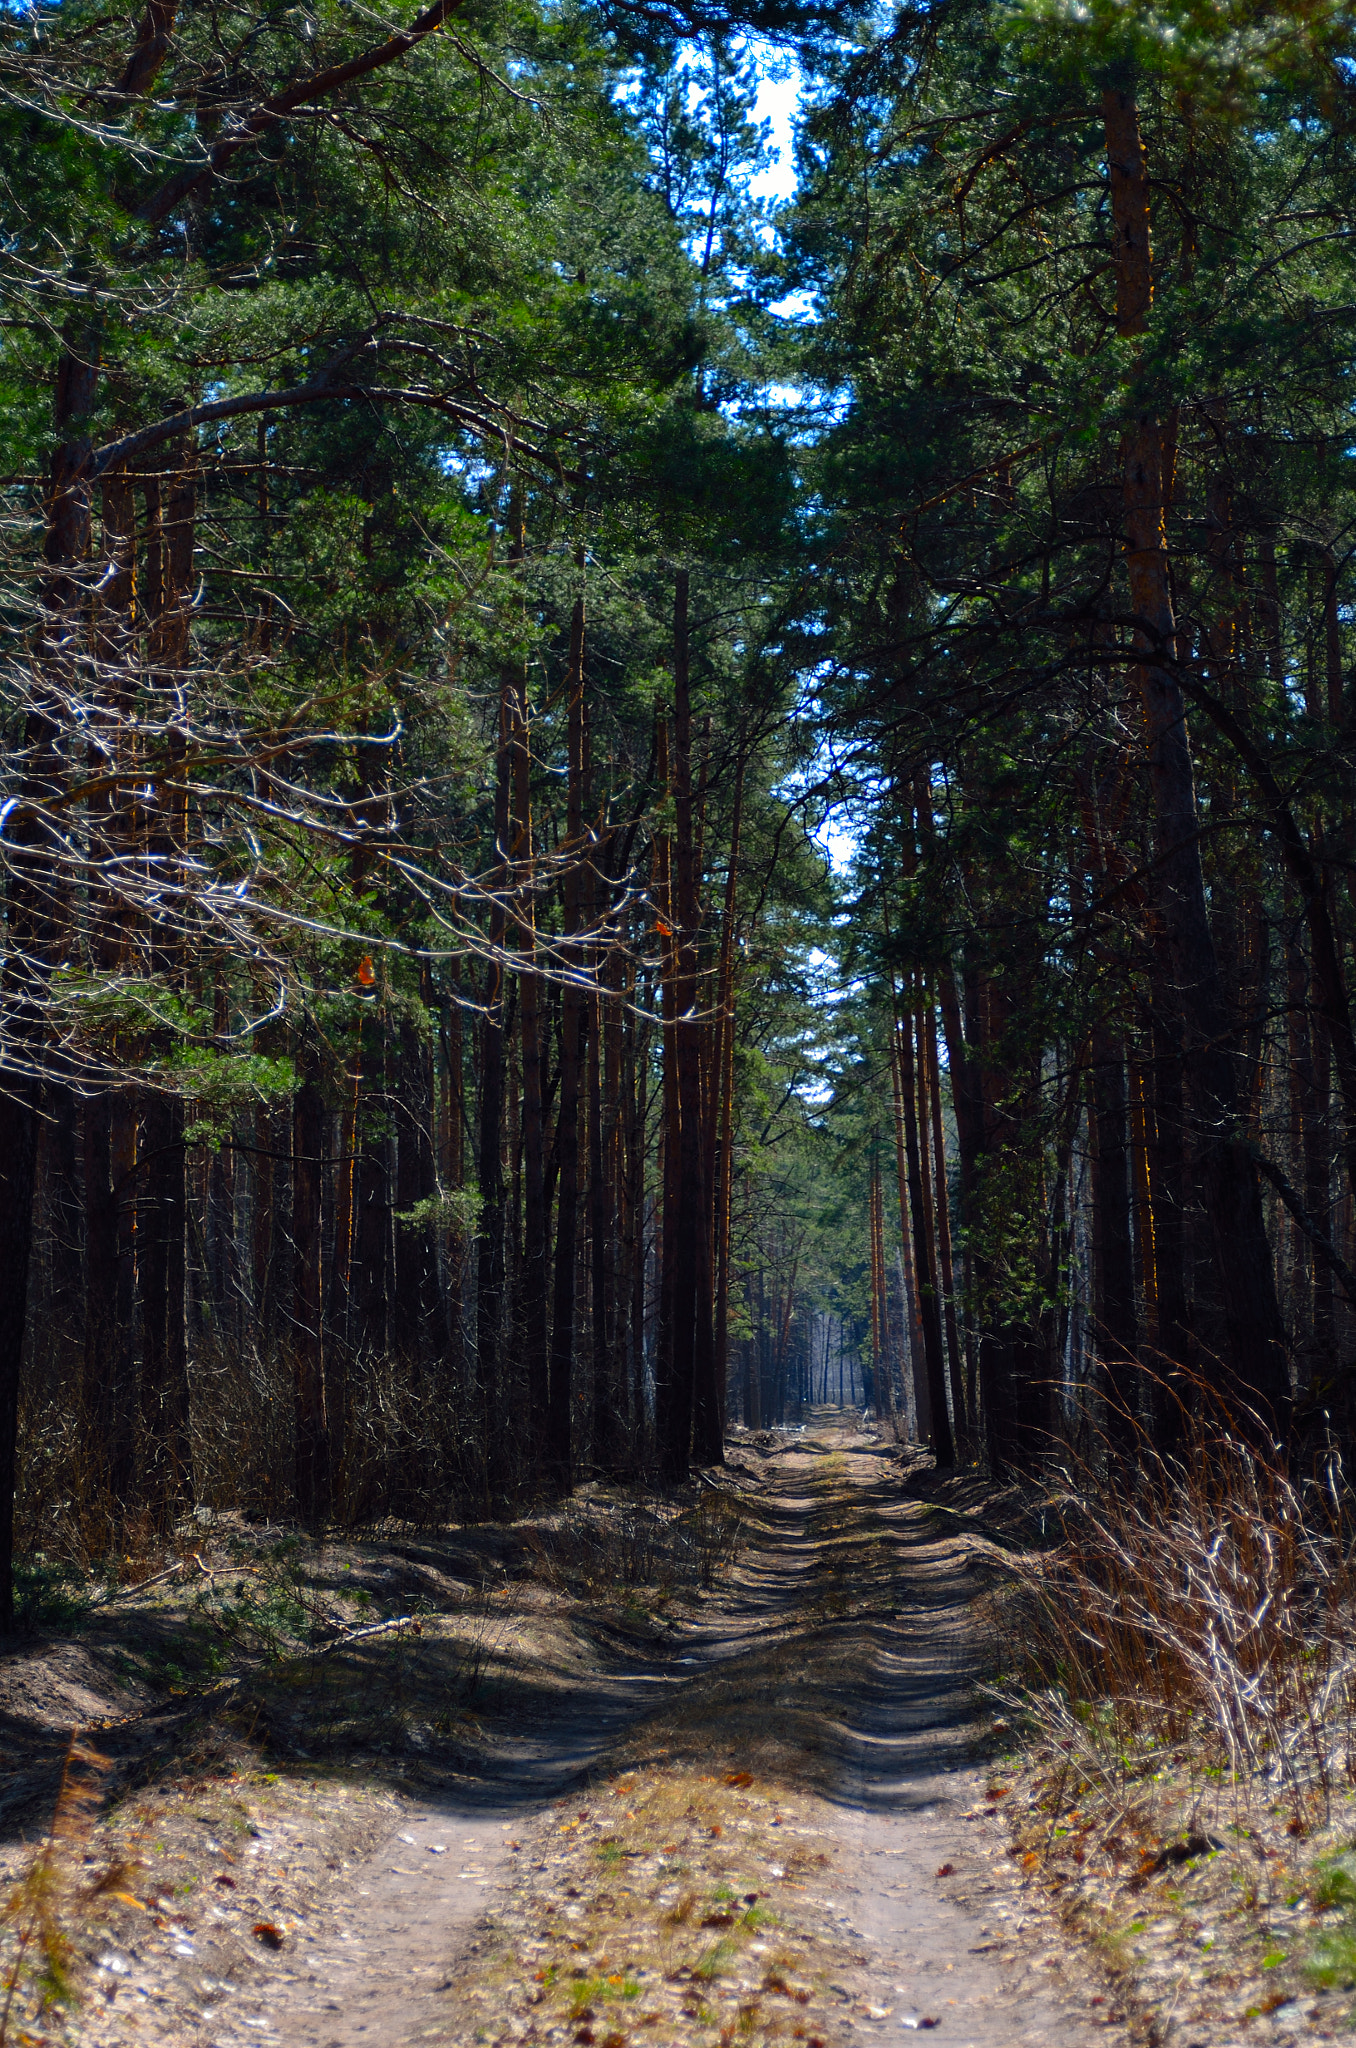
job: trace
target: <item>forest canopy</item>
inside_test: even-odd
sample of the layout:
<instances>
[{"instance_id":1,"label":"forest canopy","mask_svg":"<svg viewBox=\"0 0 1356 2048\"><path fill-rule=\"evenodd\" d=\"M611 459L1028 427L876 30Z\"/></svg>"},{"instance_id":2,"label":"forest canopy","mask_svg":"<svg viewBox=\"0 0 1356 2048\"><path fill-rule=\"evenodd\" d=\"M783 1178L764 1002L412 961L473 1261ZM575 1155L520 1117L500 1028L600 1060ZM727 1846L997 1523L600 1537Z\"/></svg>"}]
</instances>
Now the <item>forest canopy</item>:
<instances>
[{"instance_id":1,"label":"forest canopy","mask_svg":"<svg viewBox=\"0 0 1356 2048\"><path fill-rule=\"evenodd\" d=\"M487 1513L601 1476L677 1478L720 1459L727 1422L782 1423L818 1400L859 1401L952 1464L1026 1473L1071 1440L1113 1468L1224 1432L1284 1457L1348 1438L1356 1321L1352 524L1353 26L1339 8L749 5L436 0L424 12L159 0L124 11L64 0L0 18L3 857L0 1073L0 1584L14 1545L102 1558L208 1504L275 1509L310 1522ZM786 197L770 200L762 82L778 67L802 86Z\"/></svg>"}]
</instances>

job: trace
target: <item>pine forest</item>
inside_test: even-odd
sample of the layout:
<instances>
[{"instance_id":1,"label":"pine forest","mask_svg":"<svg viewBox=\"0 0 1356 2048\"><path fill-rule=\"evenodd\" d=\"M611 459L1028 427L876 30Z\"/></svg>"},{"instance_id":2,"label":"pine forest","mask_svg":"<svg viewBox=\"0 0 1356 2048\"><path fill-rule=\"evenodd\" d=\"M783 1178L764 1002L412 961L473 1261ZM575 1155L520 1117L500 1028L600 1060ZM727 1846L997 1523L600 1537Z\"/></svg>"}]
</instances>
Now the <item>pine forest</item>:
<instances>
[{"instance_id":1,"label":"pine forest","mask_svg":"<svg viewBox=\"0 0 1356 2048\"><path fill-rule=\"evenodd\" d=\"M331 1757L466 1757L549 1711L542 1615L558 1615L706 1703L630 1771L598 1855L653 1863L654 1934L624 1953L611 1897L531 1898L514 1976L479 1977L448 2044L531 2041L837 2047L891 2017L837 1910L784 1847L844 1742L923 1739L883 1648L897 1631L948 1728L982 1681L1006 1765L963 1818L1009 1816L1015 1879L1103 1914L1097 2020L1155 2048L1237 2048L1234 2027L1338 2026L1356 1976L1356 267L1356 16L1329 0L428 0L6 0L0 24L0 1717L0 1808L41 1844L0 1913L0 2043L115 2044L78 2010L80 1927L157 1904L122 1847L92 1890L58 1875L125 1756L80 1749L50 1644L216 1729L230 1786ZM240 1868L212 1879L257 1972L302 1939ZM975 2048L1093 2038L1000 1999ZM911 1833L919 1891L954 1877L955 1840ZM732 1976L785 1877L761 1985ZM221 2043L182 2008L143 2044ZM392 1593L418 1546L444 1592ZM323 1688L350 1701L349 1735L318 1735ZM787 1821L747 1868L719 1856ZM624 1722L597 1706L591 1756Z\"/></svg>"},{"instance_id":2,"label":"pine forest","mask_svg":"<svg viewBox=\"0 0 1356 2048\"><path fill-rule=\"evenodd\" d=\"M769 0L744 11L443 0L399 22L341 4L273 10L156 0L123 16L69 0L11 9L3 20L4 946L0 1110L0 1462L17 1544L105 1554L207 1502L331 1519L487 1513L605 1475L675 1479L720 1461L727 1421L767 1427L819 1401L867 1406L952 1464L1021 1475L1073 1440L1115 1465L1225 1432L1283 1459L1346 1446L1356 1348L1356 1105L1351 406L1356 119L1350 25L1339 11L943 3L882 14ZM759 89L792 75L800 101L784 198L759 185L776 154Z\"/></svg>"}]
</instances>

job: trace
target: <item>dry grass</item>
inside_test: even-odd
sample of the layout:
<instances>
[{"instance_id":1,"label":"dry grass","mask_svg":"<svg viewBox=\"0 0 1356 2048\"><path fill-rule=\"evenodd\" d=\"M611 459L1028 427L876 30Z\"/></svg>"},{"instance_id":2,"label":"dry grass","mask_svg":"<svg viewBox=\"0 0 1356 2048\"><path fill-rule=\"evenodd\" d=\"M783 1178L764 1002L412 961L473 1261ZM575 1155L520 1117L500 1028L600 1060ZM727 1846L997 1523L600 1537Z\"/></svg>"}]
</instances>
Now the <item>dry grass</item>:
<instances>
[{"instance_id":1,"label":"dry grass","mask_svg":"<svg viewBox=\"0 0 1356 2048\"><path fill-rule=\"evenodd\" d=\"M1277 1471L1241 1441L1198 1443L1179 1466L1143 1454L1134 1480L1116 1485L1067 1474L1042 1503L1053 1546L1012 1560L989 1603L999 1663L997 1741L1010 1745L1014 1723L1026 1739L1021 1763L991 1789L1008 1803L1025 1866L1059 1896L1067 1917L1099 1946L1147 2040L1170 2039L1181 2025L1202 2045L1268 2013L1324 2031L1347 2020L1356 1990L1356 1525L1342 1475L1331 1460L1305 1478Z\"/></svg>"},{"instance_id":2,"label":"dry grass","mask_svg":"<svg viewBox=\"0 0 1356 2048\"><path fill-rule=\"evenodd\" d=\"M1039 1726L1124 1783L1173 1753L1201 1769L1204 1789L1224 1783L1245 1804L1257 1787L1284 1797L1301 1820L1356 1776L1356 1532L1345 1487L1333 1462L1307 1483L1277 1472L1238 1442L1201 1448L1182 1468L1147 1459L1130 1487L1065 1487L1050 1504L1061 1532L1057 1547L1017 1568L1013 1589L997 1609L1002 1658Z\"/></svg>"}]
</instances>

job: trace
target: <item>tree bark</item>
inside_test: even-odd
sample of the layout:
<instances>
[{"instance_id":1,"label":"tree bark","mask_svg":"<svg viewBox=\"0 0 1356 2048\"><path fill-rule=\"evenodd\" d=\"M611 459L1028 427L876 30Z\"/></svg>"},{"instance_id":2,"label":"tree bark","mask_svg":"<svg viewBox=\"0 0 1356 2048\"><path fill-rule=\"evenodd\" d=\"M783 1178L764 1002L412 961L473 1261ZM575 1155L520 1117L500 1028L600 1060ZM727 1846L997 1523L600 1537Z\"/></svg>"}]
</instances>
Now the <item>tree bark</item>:
<instances>
[{"instance_id":1,"label":"tree bark","mask_svg":"<svg viewBox=\"0 0 1356 2048\"><path fill-rule=\"evenodd\" d=\"M728 1369L734 1114L735 1028L734 950L745 772L745 761L741 752L736 764L736 777L721 932L713 1058L716 1114L708 1147L715 1193L714 1235L715 1257L714 1345L718 1403L722 1418L728 1413Z\"/></svg>"},{"instance_id":2,"label":"tree bark","mask_svg":"<svg viewBox=\"0 0 1356 2048\"><path fill-rule=\"evenodd\" d=\"M559 1169L550 1368L548 1471L556 1490L567 1493L573 1482L573 1399L579 1207L579 1124L586 1002L584 989L571 980L562 991L560 1080L557 1146ZM567 942L579 936L583 901L582 864L585 857L586 751L584 684L585 600L581 590L572 612L567 674L567 801L566 842L570 856L563 882L563 931ZM576 949L567 955L576 974L581 966Z\"/></svg>"},{"instance_id":3,"label":"tree bark","mask_svg":"<svg viewBox=\"0 0 1356 2048\"><path fill-rule=\"evenodd\" d=\"M1172 661L1176 642L1165 526L1167 435L1162 423L1145 412L1126 429L1122 494L1126 564L1141 660L1135 670L1147 736L1159 895L1186 1035L1186 1069L1195 1126L1197 1162L1226 1327L1229 1354L1221 1363L1221 1394L1238 1425L1285 1443L1290 1426L1290 1385L1256 1169L1240 1133L1240 1109L1228 1055L1229 1021L1206 907L1193 772L1182 689ZM1123 339L1143 336L1152 299L1148 172L1135 104L1127 93L1108 86L1101 97L1114 224L1117 326Z\"/></svg>"},{"instance_id":4,"label":"tree bark","mask_svg":"<svg viewBox=\"0 0 1356 2048\"><path fill-rule=\"evenodd\" d=\"M931 1416L931 1440L937 1467L948 1468L955 1464L954 1436L947 1405L946 1375L936 1269L932 1251L932 1236L923 1187L912 1018L907 1000L902 1017L896 1004L893 1020L899 1051L900 1091L903 1111L907 1178L917 1273L918 1300Z\"/></svg>"},{"instance_id":5,"label":"tree bark","mask_svg":"<svg viewBox=\"0 0 1356 2048\"><path fill-rule=\"evenodd\" d=\"M656 1458L660 1474L686 1474L690 1455L691 1381L680 1386L675 1373L675 1305L678 1231L681 1200L681 1101L677 1045L677 947L672 835L661 827L654 840L654 891L659 914L662 1081L660 1138L661 1152L661 1186L658 1309L654 1361ZM657 710L657 752L659 788L672 793L668 728L662 711Z\"/></svg>"},{"instance_id":6,"label":"tree bark","mask_svg":"<svg viewBox=\"0 0 1356 2048\"><path fill-rule=\"evenodd\" d=\"M324 1100L317 1081L309 1075L293 1097L292 1145L293 1331L295 1422L295 1490L301 1519L312 1529L323 1524L331 1506L331 1465L322 1333L322 1169L326 1123Z\"/></svg>"},{"instance_id":7,"label":"tree bark","mask_svg":"<svg viewBox=\"0 0 1356 2048\"><path fill-rule=\"evenodd\" d=\"M488 1512L503 1478L506 1448L501 1353L505 1267L505 1197L502 1161L505 1067L504 975L501 956L506 932L509 879L511 758L510 753L511 700L506 679L500 697L494 816L497 883L488 924L490 955L486 973L480 1041L478 1171L480 1211L477 1251L477 1397L484 1506Z\"/></svg>"},{"instance_id":8,"label":"tree bark","mask_svg":"<svg viewBox=\"0 0 1356 2048\"><path fill-rule=\"evenodd\" d=\"M1094 1028L1089 1081L1089 1112L1092 1132L1093 1270L1093 1317L1105 1403L1104 1428L1113 1454L1123 1462L1133 1457L1138 1423L1138 1359L1128 1155L1126 1080L1122 1041L1108 1027Z\"/></svg>"},{"instance_id":9,"label":"tree bark","mask_svg":"<svg viewBox=\"0 0 1356 2048\"><path fill-rule=\"evenodd\" d=\"M36 652L40 686L27 715L18 805L5 826L10 855L7 913L7 948L0 986L11 1075L0 1099L0 1291L0 1632L13 1628L13 1521L19 1392L24 1355L37 1157L37 1120L48 979L55 956L60 920L44 856L41 806L60 788L61 766L56 750L57 708L51 697L82 633L77 569L89 550L90 516L88 416L97 390L97 334L82 323L68 331L57 371L54 414L56 442L47 489L42 623Z\"/></svg>"},{"instance_id":10,"label":"tree bark","mask_svg":"<svg viewBox=\"0 0 1356 2048\"><path fill-rule=\"evenodd\" d=\"M936 1018L935 1006L929 1001L926 1012L925 1068L930 1101L941 1283L953 1410L959 1452L965 1452L973 1433L974 1419L967 1409L962 1356L956 1311L949 1191L941 1101Z\"/></svg>"},{"instance_id":11,"label":"tree bark","mask_svg":"<svg viewBox=\"0 0 1356 2048\"><path fill-rule=\"evenodd\" d=\"M678 1227L675 1247L674 1382L689 1385L692 1423L691 1454L699 1466L724 1462L723 1431L715 1369L710 1226L704 1136L705 1127L702 1058L704 1033L700 1015L699 945L701 920L697 806L693 791L688 572L682 569L675 577L673 767L675 808L674 897L677 952L675 1046L678 1073L680 1170Z\"/></svg>"}]
</instances>

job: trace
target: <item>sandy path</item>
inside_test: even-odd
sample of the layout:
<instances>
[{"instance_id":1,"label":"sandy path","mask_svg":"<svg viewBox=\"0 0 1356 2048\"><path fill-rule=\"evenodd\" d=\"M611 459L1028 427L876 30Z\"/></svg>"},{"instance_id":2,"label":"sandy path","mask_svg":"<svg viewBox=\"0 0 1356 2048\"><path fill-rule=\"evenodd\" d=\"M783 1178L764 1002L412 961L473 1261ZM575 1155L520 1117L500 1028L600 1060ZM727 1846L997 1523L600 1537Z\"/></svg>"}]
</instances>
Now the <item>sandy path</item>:
<instances>
[{"instance_id":1,"label":"sandy path","mask_svg":"<svg viewBox=\"0 0 1356 2048\"><path fill-rule=\"evenodd\" d=\"M331 1901L324 1922L304 1940L292 1965L265 1985L252 2013L214 2034L215 2048L233 2048L248 2041L282 2043L288 2048L390 2048L414 2040L443 2017L442 1993L456 1960L466 1958L477 1925L509 1874L523 1832L548 1800L579 1779L617 1736L633 1724L664 1677L653 1669L639 1668L590 1685L550 1727L500 1743L494 1767L474 1800L424 1801L353 1875Z\"/></svg>"},{"instance_id":2,"label":"sandy path","mask_svg":"<svg viewBox=\"0 0 1356 2048\"><path fill-rule=\"evenodd\" d=\"M859 1947L860 1972L836 2030L841 2040L907 2039L931 2023L953 2048L1014 2048L1026 2042L1069 2048L1107 2035L1092 2023L1087 1983L1066 1975L1064 1954L1047 1955L1002 1859L1000 1831L983 1809L985 1778L969 1761L976 1653L967 1613L975 1581L966 1569L965 1545L901 1494L883 1445L827 1416L767 1464L756 1496L756 1531L732 1577L667 1667L638 1665L593 1688L558 1722L504 1752L501 1769L474 1806L425 1805L347 1881L325 1921L255 2009L212 2037L219 2048L265 2039L285 2048L395 2048L454 2032L476 1978L477 1932L505 1892L537 1811L612 1750L657 1729L693 1768L751 1707L788 1783L802 1776L839 1848L822 1908Z\"/></svg>"},{"instance_id":3,"label":"sandy path","mask_svg":"<svg viewBox=\"0 0 1356 2048\"><path fill-rule=\"evenodd\" d=\"M965 1816L982 1812L987 1775L969 1763L977 1656L968 1621L966 1575L951 1543L939 1555L915 1506L899 1502L894 1482L885 1478L879 1451L850 1446L836 1457L843 1488L854 1494L857 1526L877 1527L895 1556L895 1617L876 1624L872 1689L851 1703L844 1716L842 1770L838 1795L840 1837L855 1859L852 1922L876 1958L878 2001L902 2021L936 2018L940 2038L956 2048L1016 2048L1022 2043L1078 2044L1102 2035L1067 1999L1059 1999L1038 1981L1041 1970L1066 1960L1023 1939L1022 1897L995 1861L1002 1853L997 1827L967 1824Z\"/></svg>"}]
</instances>

